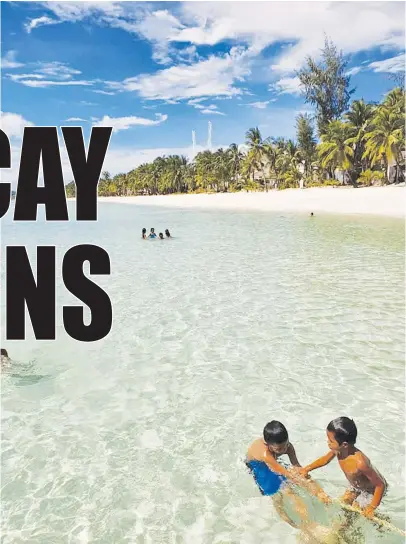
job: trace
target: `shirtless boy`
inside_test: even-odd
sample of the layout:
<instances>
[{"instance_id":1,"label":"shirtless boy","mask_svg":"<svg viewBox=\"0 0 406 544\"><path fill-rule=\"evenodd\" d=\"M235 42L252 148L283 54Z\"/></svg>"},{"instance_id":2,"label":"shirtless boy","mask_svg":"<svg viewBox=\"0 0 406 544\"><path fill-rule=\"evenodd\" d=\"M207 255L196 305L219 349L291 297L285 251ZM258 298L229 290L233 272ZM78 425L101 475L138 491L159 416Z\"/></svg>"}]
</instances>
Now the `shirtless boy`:
<instances>
[{"instance_id":1,"label":"shirtless boy","mask_svg":"<svg viewBox=\"0 0 406 544\"><path fill-rule=\"evenodd\" d=\"M298 461L294 447L289 440L288 433L284 425L277 421L272 421L265 426L263 433L263 438L259 438L252 443L248 450L246 457L246 464L253 476L261 493L272 497L274 505L280 516L291 525L297 528L296 524L287 515L283 506L282 494L289 498L294 503L294 507L303 522L309 523L309 514L305 504L293 491L287 483L289 480L305 488L324 502L330 502L329 498L317 483L304 478L296 472L301 466ZM288 455L293 470L285 468L277 459L284 454ZM302 522L301 529L305 528Z\"/></svg>"},{"instance_id":2,"label":"shirtless boy","mask_svg":"<svg viewBox=\"0 0 406 544\"><path fill-rule=\"evenodd\" d=\"M365 516L371 518L375 516L375 510L380 504L387 489L387 482L372 465L367 456L355 447L357 435L357 429L354 421L346 417L339 417L328 424L327 429L327 440L330 451L324 456L297 471L305 477L311 471L322 467L331 462L333 458L337 457L340 467L351 485L342 498L343 502L361 507Z\"/></svg>"}]
</instances>

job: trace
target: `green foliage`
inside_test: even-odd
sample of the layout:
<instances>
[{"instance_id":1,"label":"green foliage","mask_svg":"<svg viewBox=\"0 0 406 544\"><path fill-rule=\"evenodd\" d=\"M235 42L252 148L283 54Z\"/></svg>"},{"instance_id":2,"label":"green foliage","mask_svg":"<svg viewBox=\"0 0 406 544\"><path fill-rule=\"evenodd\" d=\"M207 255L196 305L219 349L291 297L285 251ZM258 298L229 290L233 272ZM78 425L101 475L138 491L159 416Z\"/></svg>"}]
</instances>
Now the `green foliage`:
<instances>
[{"instance_id":1,"label":"green foliage","mask_svg":"<svg viewBox=\"0 0 406 544\"><path fill-rule=\"evenodd\" d=\"M334 186L349 182L354 184L367 185L390 181L390 177L397 181L404 179L405 153L405 90L398 87L391 90L379 104L366 103L363 99L350 103L349 77L344 72L346 62L331 43L326 42L322 63L317 65L311 58L300 76L306 95L306 100L316 106L316 118L320 133L320 144L316 142L312 116L300 114L296 120L296 141L280 138L264 138L257 126L246 131L245 153L235 142L227 148L214 151L206 150L197 154L192 161L177 155L158 157L152 162L140 165L129 172L111 176L109 172L103 172L99 183L98 192L100 196L148 195L182 193L204 193L267 190L274 187L282 189L299 187L303 181L305 187ZM67 197L76 197L76 187L73 181L66 186Z\"/></svg>"},{"instance_id":2,"label":"green foliage","mask_svg":"<svg viewBox=\"0 0 406 544\"><path fill-rule=\"evenodd\" d=\"M346 75L346 70L347 62L344 58L342 52L338 52L334 44L326 38L324 47L321 55L322 59L319 63L310 57L306 58L306 66L297 73L301 84L302 92L306 102L311 104L316 107L316 115L319 132L321 136L326 129L329 123L340 118L343 113L348 109L350 98L355 89L350 89L350 76Z\"/></svg>"},{"instance_id":3,"label":"green foliage","mask_svg":"<svg viewBox=\"0 0 406 544\"><path fill-rule=\"evenodd\" d=\"M384 181L385 177L385 176L384 172L375 170L367 169L361 173L358 179L357 178L357 183L361 185L368 186L378 183L382 183Z\"/></svg>"}]
</instances>

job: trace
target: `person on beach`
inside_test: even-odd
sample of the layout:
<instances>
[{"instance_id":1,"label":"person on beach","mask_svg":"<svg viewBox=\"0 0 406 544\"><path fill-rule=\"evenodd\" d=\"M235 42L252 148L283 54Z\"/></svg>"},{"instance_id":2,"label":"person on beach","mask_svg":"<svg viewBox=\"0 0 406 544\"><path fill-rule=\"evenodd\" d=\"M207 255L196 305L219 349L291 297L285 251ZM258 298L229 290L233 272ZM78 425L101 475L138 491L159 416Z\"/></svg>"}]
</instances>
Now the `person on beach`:
<instances>
[{"instance_id":1,"label":"person on beach","mask_svg":"<svg viewBox=\"0 0 406 544\"><path fill-rule=\"evenodd\" d=\"M355 446L357 435L357 428L353 420L347 417L340 417L330 422L327 427L327 441L330 451L324 456L303 468L298 469L299 474L307 477L309 472L327 465L335 456L350 485L341 500L345 503L362 509L362 513L369 518L374 517L375 512L387 491L387 482L383 477L372 465L368 457Z\"/></svg>"},{"instance_id":2,"label":"person on beach","mask_svg":"<svg viewBox=\"0 0 406 544\"><path fill-rule=\"evenodd\" d=\"M164 240L164 238L163 233L159 233L159 239Z\"/></svg>"},{"instance_id":3,"label":"person on beach","mask_svg":"<svg viewBox=\"0 0 406 544\"><path fill-rule=\"evenodd\" d=\"M152 229L151 227L150 231L149 238L156 238L157 236L153 227Z\"/></svg>"},{"instance_id":4,"label":"person on beach","mask_svg":"<svg viewBox=\"0 0 406 544\"><path fill-rule=\"evenodd\" d=\"M143 228L142 231L142 238L145 239L147 238L146 232L146 228Z\"/></svg>"},{"instance_id":5,"label":"person on beach","mask_svg":"<svg viewBox=\"0 0 406 544\"><path fill-rule=\"evenodd\" d=\"M309 523L308 509L302 500L294 493L290 484L295 483L303 487L324 502L329 503L330 499L317 483L300 477L294 470L290 470L278 462L278 457L287 454L293 467L301 468L294 447L290 442L288 433L284 425L277 421L272 421L265 426L262 437L255 440L249 448L246 457L246 465L250 471L262 495L271 496L278 514L288 523L297 529L297 525L287 515L283 506L283 497L288 497L294 504L295 509L303 522Z\"/></svg>"},{"instance_id":6,"label":"person on beach","mask_svg":"<svg viewBox=\"0 0 406 544\"><path fill-rule=\"evenodd\" d=\"M165 232L166 237L169 238L171 237L171 235L168 229L166 229Z\"/></svg>"}]
</instances>

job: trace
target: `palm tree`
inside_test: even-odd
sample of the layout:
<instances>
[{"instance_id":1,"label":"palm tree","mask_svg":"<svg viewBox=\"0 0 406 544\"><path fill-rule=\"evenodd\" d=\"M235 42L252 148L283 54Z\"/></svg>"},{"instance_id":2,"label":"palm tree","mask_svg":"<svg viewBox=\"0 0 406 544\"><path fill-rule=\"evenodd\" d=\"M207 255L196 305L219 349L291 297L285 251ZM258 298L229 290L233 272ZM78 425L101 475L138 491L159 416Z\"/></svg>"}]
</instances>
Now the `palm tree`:
<instances>
[{"instance_id":1,"label":"palm tree","mask_svg":"<svg viewBox=\"0 0 406 544\"><path fill-rule=\"evenodd\" d=\"M321 138L322 140L318 147L318 151L322 167L329 169L333 172L336 169L342 170L344 174L349 170L354 153L353 149L347 142L349 135L349 129L348 125L340 121L336 120L329 123L326 128L324 133Z\"/></svg>"},{"instance_id":2,"label":"palm tree","mask_svg":"<svg viewBox=\"0 0 406 544\"><path fill-rule=\"evenodd\" d=\"M365 148L364 157L369 158L373 167L378 162L383 162L386 172L385 176L388 183L391 164L396 163L396 182L401 159L401 152L404 148L404 116L401 115L384 106L379 106L371 123L371 130L363 137L366 143Z\"/></svg>"},{"instance_id":3,"label":"palm tree","mask_svg":"<svg viewBox=\"0 0 406 544\"><path fill-rule=\"evenodd\" d=\"M231 176L232 182L234 185L237 181L240 173L242 161L244 157L243 153L239 149L238 144L232 143L229 147L227 151L228 155L228 164L231 171Z\"/></svg>"},{"instance_id":4,"label":"palm tree","mask_svg":"<svg viewBox=\"0 0 406 544\"><path fill-rule=\"evenodd\" d=\"M264 173L263 168L264 166L263 161L265 154L265 149L264 147L269 139L263 140L260 130L257 127L249 129L246 133L246 143L248 147L248 151L247 156L251 166L251 170L254 182L255 170L261 171L260 172L265 185L265 190L267 190L267 185L264 179Z\"/></svg>"},{"instance_id":5,"label":"palm tree","mask_svg":"<svg viewBox=\"0 0 406 544\"><path fill-rule=\"evenodd\" d=\"M363 99L352 102L350 109L345 115L350 128L350 136L347 140L347 143L353 147L354 153L353 164L354 168L353 173L353 182L357 179L366 166L365 160L363 157L365 150L365 143L363 139L365 135L374 112L374 105L370 103L365 103Z\"/></svg>"}]
</instances>

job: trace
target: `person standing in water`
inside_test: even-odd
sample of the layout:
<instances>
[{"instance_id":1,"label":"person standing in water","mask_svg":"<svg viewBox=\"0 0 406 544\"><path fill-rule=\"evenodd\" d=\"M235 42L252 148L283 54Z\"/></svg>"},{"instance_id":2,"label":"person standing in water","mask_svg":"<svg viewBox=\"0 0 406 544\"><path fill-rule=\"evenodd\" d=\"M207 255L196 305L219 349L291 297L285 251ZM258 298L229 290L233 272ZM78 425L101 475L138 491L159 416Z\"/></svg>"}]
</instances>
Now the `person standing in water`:
<instances>
[{"instance_id":1,"label":"person standing in water","mask_svg":"<svg viewBox=\"0 0 406 544\"><path fill-rule=\"evenodd\" d=\"M166 237L169 238L171 237L171 235L168 229L166 229L165 232Z\"/></svg>"},{"instance_id":2,"label":"person standing in water","mask_svg":"<svg viewBox=\"0 0 406 544\"><path fill-rule=\"evenodd\" d=\"M149 236L149 238L156 238L157 236L155 232L154 228L151 228Z\"/></svg>"},{"instance_id":3,"label":"person standing in water","mask_svg":"<svg viewBox=\"0 0 406 544\"><path fill-rule=\"evenodd\" d=\"M1 368L9 362L10 362L10 359L7 350L3 348L1 348L1 357L0 355L1 363Z\"/></svg>"},{"instance_id":4,"label":"person standing in water","mask_svg":"<svg viewBox=\"0 0 406 544\"><path fill-rule=\"evenodd\" d=\"M164 238L163 233L159 233L159 239L163 240Z\"/></svg>"},{"instance_id":5,"label":"person standing in water","mask_svg":"<svg viewBox=\"0 0 406 544\"><path fill-rule=\"evenodd\" d=\"M145 239L147 238L146 233L146 228L143 228L142 231L142 238Z\"/></svg>"}]
</instances>

